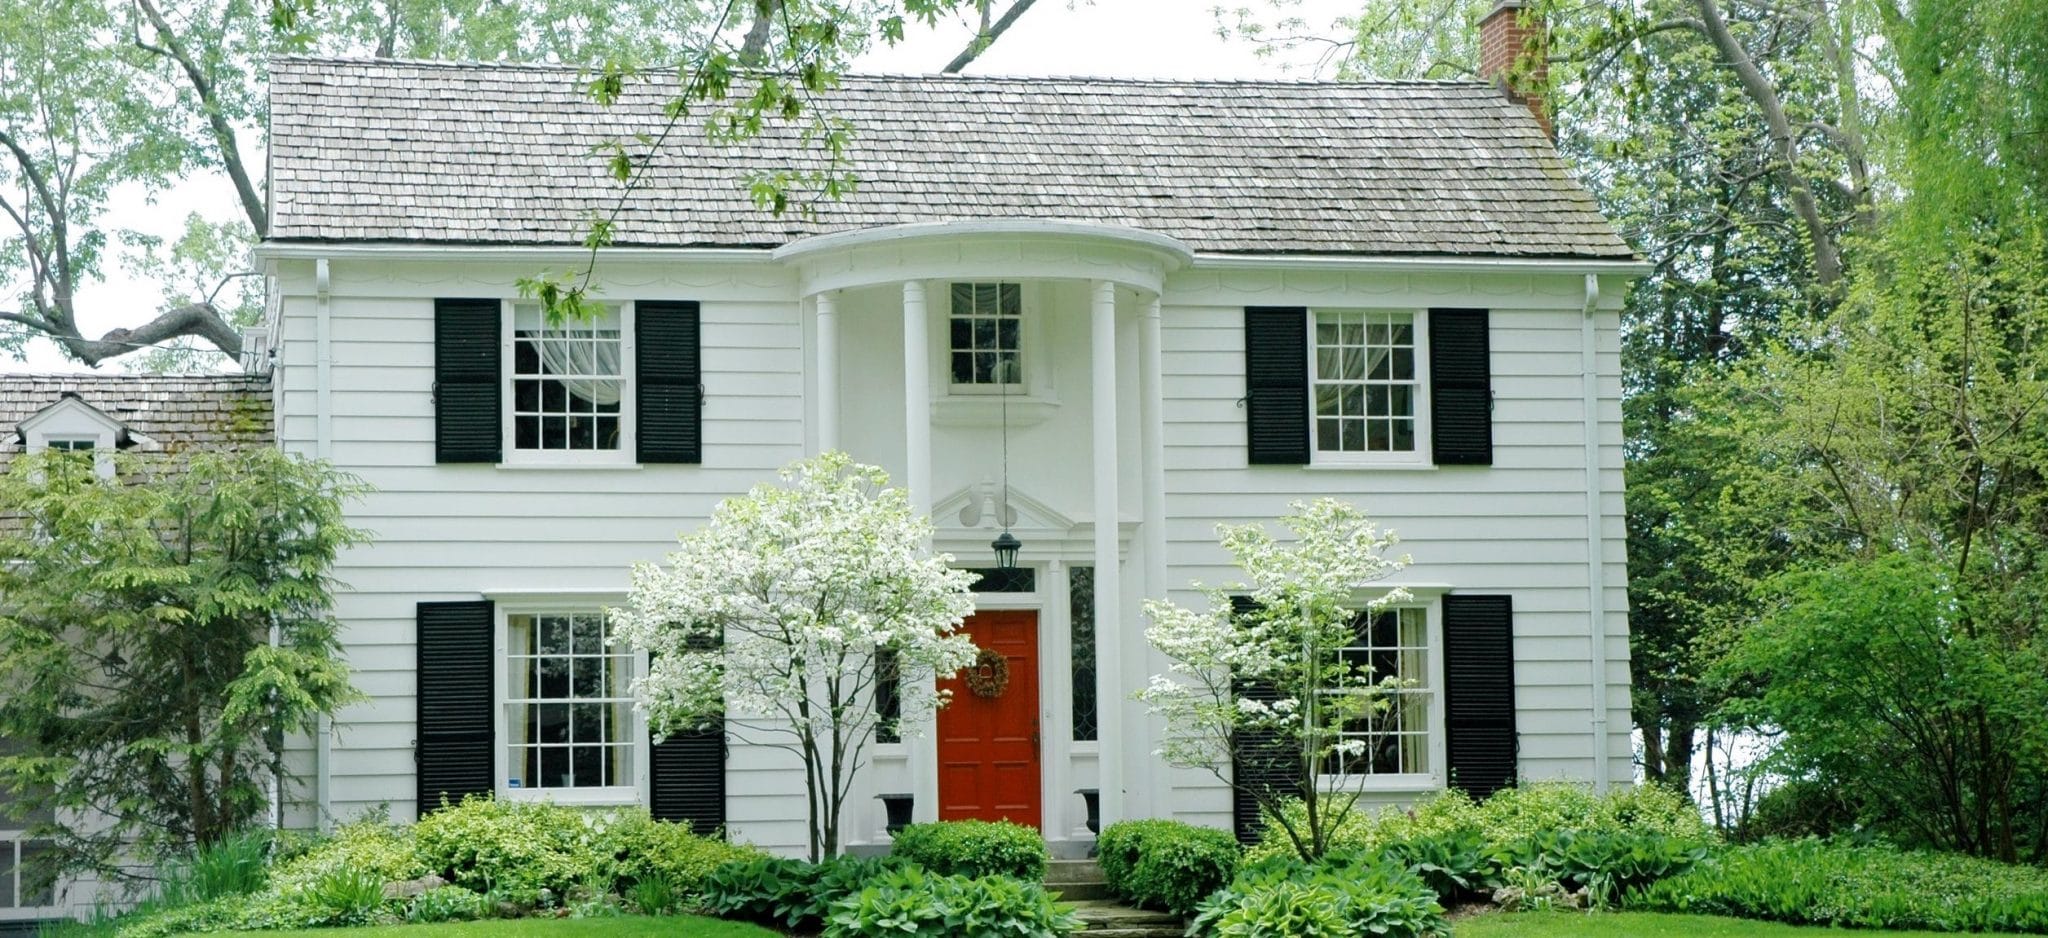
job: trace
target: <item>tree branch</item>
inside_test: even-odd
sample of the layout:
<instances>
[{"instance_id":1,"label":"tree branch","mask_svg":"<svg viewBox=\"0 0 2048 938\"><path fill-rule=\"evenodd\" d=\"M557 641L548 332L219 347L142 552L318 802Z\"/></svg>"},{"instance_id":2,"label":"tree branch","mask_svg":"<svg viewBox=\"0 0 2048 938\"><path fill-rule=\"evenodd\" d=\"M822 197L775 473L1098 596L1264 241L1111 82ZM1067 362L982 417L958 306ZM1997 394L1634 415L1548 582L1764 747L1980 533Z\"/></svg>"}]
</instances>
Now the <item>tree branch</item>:
<instances>
[{"instance_id":1,"label":"tree branch","mask_svg":"<svg viewBox=\"0 0 2048 938\"><path fill-rule=\"evenodd\" d=\"M1034 4L1037 0L1016 0L991 27L984 20L984 27L953 60L941 70L946 74L957 74L974 61L994 43L1025 12Z\"/></svg>"},{"instance_id":2,"label":"tree branch","mask_svg":"<svg viewBox=\"0 0 2048 938\"><path fill-rule=\"evenodd\" d=\"M1695 0L1705 34L1719 50L1724 61L1735 73L1747 95L1763 114L1777 158L1777 172L1796 213L1805 225L1812 245L1815 278L1823 286L1834 286L1842 276L1842 264L1838 246L1823 217L1811 188L1798 170L1794 131L1775 88L1729 29L1717 0Z\"/></svg>"},{"instance_id":3,"label":"tree branch","mask_svg":"<svg viewBox=\"0 0 2048 938\"><path fill-rule=\"evenodd\" d=\"M182 68L196 93L221 153L222 163L233 184L257 239L267 237L267 209L244 164L233 127L222 113L214 86L182 44L168 22L151 0L135 0L136 5L149 19L164 48L159 49L141 42L138 35L137 45L160 56L166 52Z\"/></svg>"}]
</instances>

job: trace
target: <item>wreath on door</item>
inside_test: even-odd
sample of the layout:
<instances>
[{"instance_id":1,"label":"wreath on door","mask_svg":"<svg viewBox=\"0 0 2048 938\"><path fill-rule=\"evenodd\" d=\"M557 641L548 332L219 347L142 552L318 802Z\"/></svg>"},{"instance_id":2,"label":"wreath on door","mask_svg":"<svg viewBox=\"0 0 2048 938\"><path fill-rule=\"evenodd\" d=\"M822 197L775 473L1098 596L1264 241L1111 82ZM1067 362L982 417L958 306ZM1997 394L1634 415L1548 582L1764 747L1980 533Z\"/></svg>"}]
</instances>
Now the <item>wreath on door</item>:
<instances>
[{"instance_id":1,"label":"wreath on door","mask_svg":"<svg viewBox=\"0 0 2048 938\"><path fill-rule=\"evenodd\" d=\"M1003 694L1009 681L1009 673L1006 659L999 653L987 648L983 648L978 651L975 661L966 671L964 680L968 688L978 697L995 700Z\"/></svg>"}]
</instances>

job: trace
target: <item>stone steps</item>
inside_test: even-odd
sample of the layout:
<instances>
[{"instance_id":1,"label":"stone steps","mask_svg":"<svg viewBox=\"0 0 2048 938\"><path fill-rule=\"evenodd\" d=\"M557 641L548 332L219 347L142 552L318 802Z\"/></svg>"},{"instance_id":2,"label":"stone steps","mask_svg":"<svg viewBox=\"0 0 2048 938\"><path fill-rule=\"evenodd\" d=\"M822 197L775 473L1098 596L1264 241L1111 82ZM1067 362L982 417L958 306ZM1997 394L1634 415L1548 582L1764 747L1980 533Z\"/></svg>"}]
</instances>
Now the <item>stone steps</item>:
<instances>
[{"instance_id":1,"label":"stone steps","mask_svg":"<svg viewBox=\"0 0 2048 938\"><path fill-rule=\"evenodd\" d=\"M1085 925L1084 938L1182 938L1185 924L1179 917L1164 913L1130 908L1114 901L1094 860L1060 860L1049 863L1044 886L1063 902L1072 903Z\"/></svg>"}]
</instances>

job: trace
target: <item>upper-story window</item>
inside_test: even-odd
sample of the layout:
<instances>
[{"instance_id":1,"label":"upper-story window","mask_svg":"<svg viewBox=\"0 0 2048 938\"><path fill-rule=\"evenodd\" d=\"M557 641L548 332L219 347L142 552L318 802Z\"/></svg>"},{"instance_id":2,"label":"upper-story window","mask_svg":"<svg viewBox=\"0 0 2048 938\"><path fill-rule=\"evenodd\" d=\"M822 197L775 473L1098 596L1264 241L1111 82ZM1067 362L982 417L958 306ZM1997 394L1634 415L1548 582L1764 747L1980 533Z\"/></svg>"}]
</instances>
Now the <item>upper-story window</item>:
<instances>
[{"instance_id":1,"label":"upper-story window","mask_svg":"<svg viewBox=\"0 0 2048 938\"><path fill-rule=\"evenodd\" d=\"M510 407L513 450L562 453L618 452L625 449L628 426L622 414L630 380L630 366L622 339L624 312L610 307L592 320L567 322L557 327L546 327L539 306L514 306Z\"/></svg>"},{"instance_id":2,"label":"upper-story window","mask_svg":"<svg viewBox=\"0 0 2048 938\"><path fill-rule=\"evenodd\" d=\"M1425 414L1420 366L1422 351L1417 313L1343 310L1312 311L1310 384L1315 456L1319 462L1402 460L1418 458Z\"/></svg>"},{"instance_id":3,"label":"upper-story window","mask_svg":"<svg viewBox=\"0 0 2048 938\"><path fill-rule=\"evenodd\" d=\"M45 444L46 448L55 451L83 452L95 450L98 442L94 439L76 438L49 438Z\"/></svg>"},{"instance_id":4,"label":"upper-story window","mask_svg":"<svg viewBox=\"0 0 2048 938\"><path fill-rule=\"evenodd\" d=\"M953 283L950 289L950 353L951 383L955 389L1021 389L1025 381L1022 365L1022 291L1020 283Z\"/></svg>"}]
</instances>

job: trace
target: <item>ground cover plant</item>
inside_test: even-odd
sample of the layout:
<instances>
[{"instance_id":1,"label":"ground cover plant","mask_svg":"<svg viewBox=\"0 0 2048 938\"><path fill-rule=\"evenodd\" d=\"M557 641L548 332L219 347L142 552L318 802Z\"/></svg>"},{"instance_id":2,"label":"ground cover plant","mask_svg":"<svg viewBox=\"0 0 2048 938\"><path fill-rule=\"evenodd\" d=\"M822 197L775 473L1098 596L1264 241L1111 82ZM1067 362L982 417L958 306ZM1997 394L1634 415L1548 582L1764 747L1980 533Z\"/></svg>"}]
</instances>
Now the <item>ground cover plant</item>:
<instances>
[{"instance_id":1,"label":"ground cover plant","mask_svg":"<svg viewBox=\"0 0 2048 938\"><path fill-rule=\"evenodd\" d=\"M1366 934L1386 938L1426 938L1450 934L1434 890L1399 861L1361 855L1327 856L1313 862L1278 856L1244 868L1231 883L1201 902L1187 934L1209 938L1347 938Z\"/></svg>"},{"instance_id":2,"label":"ground cover plant","mask_svg":"<svg viewBox=\"0 0 2048 938\"><path fill-rule=\"evenodd\" d=\"M2048 870L1948 854L1902 851L1890 847L1831 844L1812 839L1727 848L1689 872L1637 889L1626 900L1630 909L1727 915L1800 924L1889 929L1914 928L1948 932L1975 931L2048 932Z\"/></svg>"},{"instance_id":3,"label":"ground cover plant","mask_svg":"<svg viewBox=\"0 0 2048 938\"><path fill-rule=\"evenodd\" d=\"M1618 912L1538 912L1479 915L1457 920L1454 933L1457 938L1817 938L1812 928L1713 916ZM1940 933L1924 931L1885 931L1880 938L1930 938Z\"/></svg>"},{"instance_id":4,"label":"ground cover plant","mask_svg":"<svg viewBox=\"0 0 2048 938\"><path fill-rule=\"evenodd\" d=\"M691 834L686 826L654 821L644 811L582 812L549 804L473 798L433 813L415 826L398 828L378 815L343 825L327 836L314 837L258 831L235 835L170 868L156 892L129 912L66 931L95 938L160 938L191 933L436 923L515 918L531 914L613 918L626 912L671 913L702 909L712 870L763 856L757 849Z\"/></svg>"}]
</instances>

